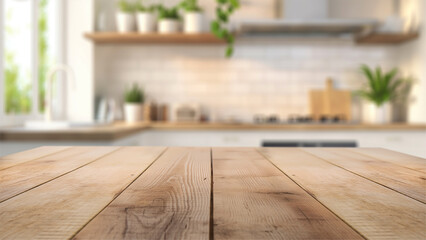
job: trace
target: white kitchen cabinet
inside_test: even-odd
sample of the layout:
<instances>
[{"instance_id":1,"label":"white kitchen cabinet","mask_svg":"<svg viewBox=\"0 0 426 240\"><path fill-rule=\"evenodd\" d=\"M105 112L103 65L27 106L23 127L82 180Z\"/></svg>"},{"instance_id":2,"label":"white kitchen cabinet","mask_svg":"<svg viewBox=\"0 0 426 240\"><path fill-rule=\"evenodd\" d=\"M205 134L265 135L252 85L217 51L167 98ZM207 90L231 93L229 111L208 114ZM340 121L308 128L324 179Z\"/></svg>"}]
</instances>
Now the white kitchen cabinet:
<instances>
[{"instance_id":1,"label":"white kitchen cabinet","mask_svg":"<svg viewBox=\"0 0 426 240\"><path fill-rule=\"evenodd\" d=\"M222 146L233 147L237 146L246 147L260 147L265 140L270 141L333 141L337 142L342 141L355 141L359 147L379 147L388 149L426 158L426 131L254 131L247 130L233 131L217 131L207 130L203 131L199 130L195 131L168 131L150 130L131 137L138 139L138 145L169 146ZM122 143L127 142L124 139Z\"/></svg>"},{"instance_id":2,"label":"white kitchen cabinet","mask_svg":"<svg viewBox=\"0 0 426 240\"><path fill-rule=\"evenodd\" d=\"M382 130L374 131L331 131L327 130L317 131L255 130L148 130L144 130L139 133L114 141L24 141L6 141L0 142L0 156L22 151L41 146L83 146L87 145L94 146L104 145L129 146L197 146L246 147L260 147L264 141L355 141L359 147L379 147L421 157L426 159L426 130L402 131L386 131Z\"/></svg>"}]
</instances>

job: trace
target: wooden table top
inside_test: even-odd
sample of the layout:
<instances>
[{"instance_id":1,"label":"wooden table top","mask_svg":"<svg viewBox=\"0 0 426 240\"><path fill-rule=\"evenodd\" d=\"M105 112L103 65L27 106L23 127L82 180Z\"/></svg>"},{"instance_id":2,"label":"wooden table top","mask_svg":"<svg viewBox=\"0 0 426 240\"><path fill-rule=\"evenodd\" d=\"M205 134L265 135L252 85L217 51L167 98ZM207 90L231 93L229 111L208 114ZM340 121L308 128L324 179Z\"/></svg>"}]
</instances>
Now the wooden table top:
<instances>
[{"instance_id":1,"label":"wooden table top","mask_svg":"<svg viewBox=\"0 0 426 240\"><path fill-rule=\"evenodd\" d=\"M162 239L426 239L426 160L383 149L281 148L215 148L141 147L42 147L0 158L0 239Z\"/></svg>"}]
</instances>

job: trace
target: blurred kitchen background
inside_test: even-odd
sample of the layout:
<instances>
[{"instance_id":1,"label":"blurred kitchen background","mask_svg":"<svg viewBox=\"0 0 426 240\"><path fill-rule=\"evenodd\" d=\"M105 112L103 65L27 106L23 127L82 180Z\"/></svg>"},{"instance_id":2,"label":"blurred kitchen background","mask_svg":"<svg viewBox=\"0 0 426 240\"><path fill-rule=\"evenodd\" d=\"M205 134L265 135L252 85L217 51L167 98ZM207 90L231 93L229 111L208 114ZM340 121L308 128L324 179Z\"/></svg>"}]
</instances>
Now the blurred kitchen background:
<instances>
[{"instance_id":1,"label":"blurred kitchen background","mask_svg":"<svg viewBox=\"0 0 426 240\"><path fill-rule=\"evenodd\" d=\"M153 145L176 146L260 146L303 147L382 147L426 158L426 19L426 0L225 0L221 6L214 0L185 1L177 0L116 1L112 0L1 0L0 8L0 156L44 145Z\"/></svg>"}]
</instances>

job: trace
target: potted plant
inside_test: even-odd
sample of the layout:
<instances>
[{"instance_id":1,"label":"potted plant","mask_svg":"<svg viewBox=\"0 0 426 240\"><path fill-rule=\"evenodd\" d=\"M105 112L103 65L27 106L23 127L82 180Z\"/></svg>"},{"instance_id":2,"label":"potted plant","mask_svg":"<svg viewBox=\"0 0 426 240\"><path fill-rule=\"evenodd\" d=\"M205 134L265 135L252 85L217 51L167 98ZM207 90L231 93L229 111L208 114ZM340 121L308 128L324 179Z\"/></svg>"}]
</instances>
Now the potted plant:
<instances>
[{"instance_id":1,"label":"potted plant","mask_svg":"<svg viewBox=\"0 0 426 240\"><path fill-rule=\"evenodd\" d=\"M175 33L179 31L180 27L180 18L179 11L178 7L167 8L161 5L158 8L158 12L159 24L158 29L160 34L166 34Z\"/></svg>"},{"instance_id":2,"label":"potted plant","mask_svg":"<svg viewBox=\"0 0 426 240\"><path fill-rule=\"evenodd\" d=\"M364 89L358 91L358 94L365 99L371 103L367 107L366 113L368 122L373 123L381 124L390 122L392 117L392 111L390 102L396 98L397 94L397 90L401 83L401 79L396 79L397 69L395 68L385 74L380 67L377 67L375 71L364 64L361 68L362 73L364 74L368 81Z\"/></svg>"},{"instance_id":3,"label":"potted plant","mask_svg":"<svg viewBox=\"0 0 426 240\"><path fill-rule=\"evenodd\" d=\"M137 20L138 32L143 33L149 33L154 32L155 28L155 18L154 14L155 8L154 6L146 7L148 6L143 5L142 1L137 4L136 9L137 12L136 16Z\"/></svg>"},{"instance_id":4,"label":"potted plant","mask_svg":"<svg viewBox=\"0 0 426 240\"><path fill-rule=\"evenodd\" d=\"M226 41L228 45L226 49L226 53L225 54L228 58L232 56L234 51L234 37L229 29L229 21L230 17L234 12L234 11L240 7L239 0L217 0L216 19L211 22L211 32L217 37Z\"/></svg>"},{"instance_id":5,"label":"potted plant","mask_svg":"<svg viewBox=\"0 0 426 240\"><path fill-rule=\"evenodd\" d=\"M125 106L124 104L125 118L126 122L132 123L143 120L143 105L145 98L144 92L143 89L139 88L137 84L134 84L133 87L125 92Z\"/></svg>"},{"instance_id":6,"label":"potted plant","mask_svg":"<svg viewBox=\"0 0 426 240\"><path fill-rule=\"evenodd\" d=\"M203 15L201 7L200 8L197 2L199 2L196 0L183 0L180 5L183 10L184 8L184 32L190 34L203 32Z\"/></svg>"},{"instance_id":7,"label":"potted plant","mask_svg":"<svg viewBox=\"0 0 426 240\"><path fill-rule=\"evenodd\" d=\"M404 77L406 78L401 78L401 83L396 91L396 96L394 100L393 98L392 105L392 120L395 122L407 122L408 118L408 109L409 103L413 100L410 95L415 81L412 77Z\"/></svg>"},{"instance_id":8,"label":"potted plant","mask_svg":"<svg viewBox=\"0 0 426 240\"><path fill-rule=\"evenodd\" d=\"M135 6L131 3L130 3L125 0L120 0L118 3L118 11L116 14L116 19L117 27L118 31L123 33L130 32L134 31L135 27L135 21L134 16Z\"/></svg>"}]
</instances>

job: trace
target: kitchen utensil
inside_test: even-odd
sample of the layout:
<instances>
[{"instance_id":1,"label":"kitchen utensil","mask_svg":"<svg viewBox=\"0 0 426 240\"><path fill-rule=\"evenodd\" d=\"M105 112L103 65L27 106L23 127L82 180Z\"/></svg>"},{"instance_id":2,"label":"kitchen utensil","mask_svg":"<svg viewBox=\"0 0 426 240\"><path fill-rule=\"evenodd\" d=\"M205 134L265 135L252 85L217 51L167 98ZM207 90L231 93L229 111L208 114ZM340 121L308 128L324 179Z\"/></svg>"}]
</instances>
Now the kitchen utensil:
<instances>
[{"instance_id":1,"label":"kitchen utensil","mask_svg":"<svg viewBox=\"0 0 426 240\"><path fill-rule=\"evenodd\" d=\"M172 105L172 109L171 114L172 112L171 120L177 122L196 122L200 121L201 112L200 110L200 106L197 104L192 104L186 103L188 104L178 104Z\"/></svg>"},{"instance_id":2,"label":"kitchen utensil","mask_svg":"<svg viewBox=\"0 0 426 240\"><path fill-rule=\"evenodd\" d=\"M348 121L352 120L351 99L351 92L346 90L336 90L333 86L333 82L330 78L326 82L326 90L311 90L309 95L310 99L310 113L315 120L320 120L324 116L342 116L344 120Z\"/></svg>"}]
</instances>

